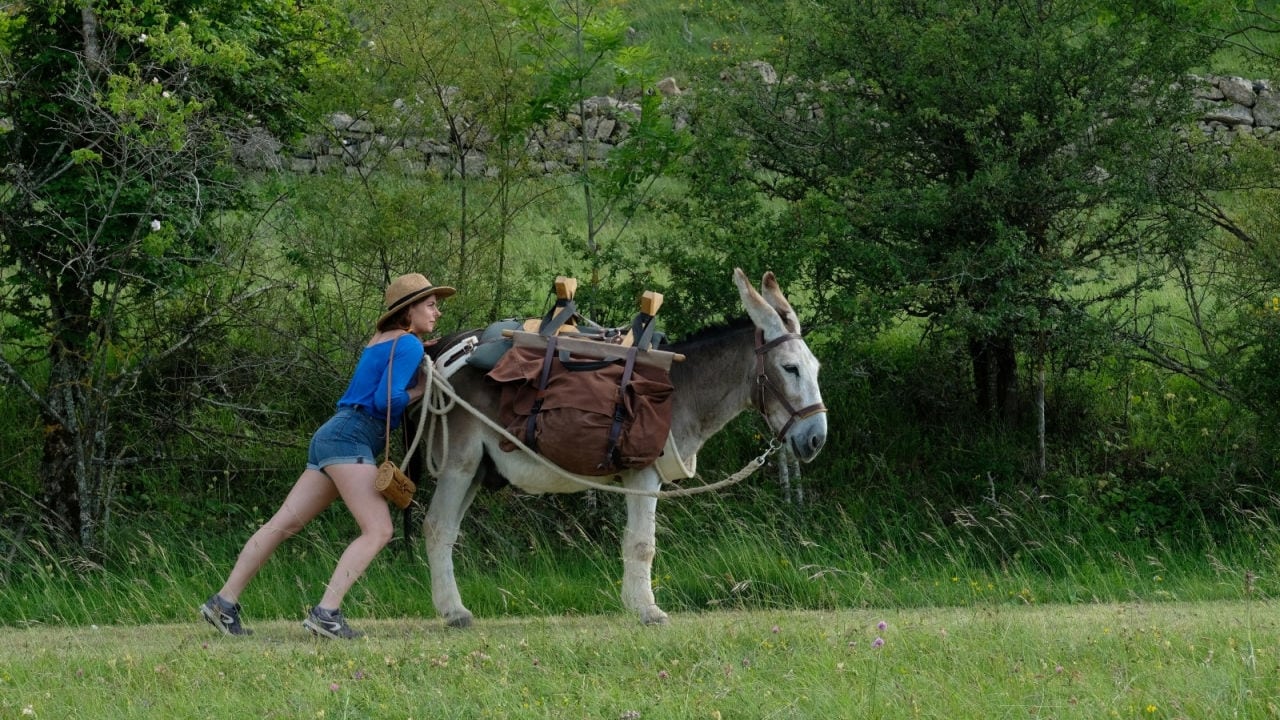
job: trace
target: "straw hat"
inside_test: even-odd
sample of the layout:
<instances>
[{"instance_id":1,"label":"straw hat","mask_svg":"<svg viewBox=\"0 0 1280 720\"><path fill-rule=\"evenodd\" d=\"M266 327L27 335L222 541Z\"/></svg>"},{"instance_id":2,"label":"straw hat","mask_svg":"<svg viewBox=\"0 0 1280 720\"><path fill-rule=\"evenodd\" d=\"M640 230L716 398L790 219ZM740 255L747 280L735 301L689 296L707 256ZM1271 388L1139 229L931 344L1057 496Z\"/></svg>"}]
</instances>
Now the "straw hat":
<instances>
[{"instance_id":1,"label":"straw hat","mask_svg":"<svg viewBox=\"0 0 1280 720\"><path fill-rule=\"evenodd\" d=\"M381 328L382 324L398 312L412 304L431 295L443 298L453 295L457 292L453 287L433 285L426 277L418 273L411 273L397 277L387 288L385 295L385 312L377 319L376 326Z\"/></svg>"}]
</instances>

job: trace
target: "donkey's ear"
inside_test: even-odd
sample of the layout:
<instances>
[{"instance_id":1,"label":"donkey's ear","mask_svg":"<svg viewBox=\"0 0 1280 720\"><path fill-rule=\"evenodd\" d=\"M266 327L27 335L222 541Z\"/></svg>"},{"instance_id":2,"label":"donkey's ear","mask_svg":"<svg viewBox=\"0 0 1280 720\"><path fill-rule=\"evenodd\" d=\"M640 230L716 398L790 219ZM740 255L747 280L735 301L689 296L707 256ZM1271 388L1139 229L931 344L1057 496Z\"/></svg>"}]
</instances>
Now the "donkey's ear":
<instances>
[{"instance_id":1,"label":"donkey's ear","mask_svg":"<svg viewBox=\"0 0 1280 720\"><path fill-rule=\"evenodd\" d=\"M744 306L755 325L764 333L766 340L772 339L788 332L778 313L752 285L743 271L739 268L735 268L734 279Z\"/></svg>"},{"instance_id":2,"label":"donkey's ear","mask_svg":"<svg viewBox=\"0 0 1280 720\"><path fill-rule=\"evenodd\" d=\"M773 272L768 270L763 277L762 284L762 293L765 300L778 314L789 332L800 334L801 330L796 313L782 292Z\"/></svg>"}]
</instances>

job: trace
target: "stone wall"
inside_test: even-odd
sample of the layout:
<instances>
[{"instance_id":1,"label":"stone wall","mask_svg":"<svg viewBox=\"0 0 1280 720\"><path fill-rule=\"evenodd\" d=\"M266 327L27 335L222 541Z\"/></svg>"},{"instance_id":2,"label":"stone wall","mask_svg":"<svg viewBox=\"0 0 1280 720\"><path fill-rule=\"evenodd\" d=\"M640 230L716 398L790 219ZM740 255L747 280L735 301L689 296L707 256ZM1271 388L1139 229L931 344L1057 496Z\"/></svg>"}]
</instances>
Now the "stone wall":
<instances>
[{"instance_id":1,"label":"stone wall","mask_svg":"<svg viewBox=\"0 0 1280 720\"><path fill-rule=\"evenodd\" d=\"M456 147L436 138L415 136L404 131L407 127L421 127L423 123L404 123L400 130L378 127L365 118L337 112L325 119L322 131L308 138L300 147L286 148L263 131L236 140L236 157L246 168L283 170L298 173L371 170L387 164L412 174L430 172L444 176L461 176L464 167L468 177L493 176L497 169L488 162L483 132L473 134L480 139ZM629 134L630 120L640 113L638 104L609 97L596 97L585 101L583 113L571 113L531 133L526 139L524 151L530 174L555 174L575 169L581 164L583 137L586 141L588 161L601 159ZM1269 81L1218 76L1192 77L1195 97L1203 108L1199 129L1223 144L1230 144L1247 134L1269 145L1280 146L1280 95ZM764 84L778 83L777 73L766 63L758 62L747 65L739 75L755 77ZM684 94L670 77L658 86L663 95L671 98Z\"/></svg>"},{"instance_id":2,"label":"stone wall","mask_svg":"<svg viewBox=\"0 0 1280 720\"><path fill-rule=\"evenodd\" d=\"M235 158L243 167L305 173L338 171L359 172L389 165L410 174L430 173L458 177L464 173L469 177L494 176L497 171L486 155L488 134L471 126L464 141L452 144L442 139L413 134L412 129L423 127L419 122L391 123L390 127L378 127L367 118L339 112L325 118L320 131L308 137L297 147L286 147L262 129L234 139ZM556 174L580 167L585 143L587 162L602 159L629 134L631 120L639 115L640 105L610 97L593 97L582 103L582 113L569 113L527 134L522 151L530 174ZM454 117L455 125L470 127L467 120ZM668 92L679 93L673 82Z\"/></svg>"},{"instance_id":3,"label":"stone wall","mask_svg":"<svg viewBox=\"0 0 1280 720\"><path fill-rule=\"evenodd\" d=\"M1273 146L1280 146L1280 95L1268 80L1249 80L1238 77L1209 76L1192 78L1196 84L1194 94L1205 111L1198 125L1207 134L1225 144L1230 144L1242 136L1248 135Z\"/></svg>"}]
</instances>

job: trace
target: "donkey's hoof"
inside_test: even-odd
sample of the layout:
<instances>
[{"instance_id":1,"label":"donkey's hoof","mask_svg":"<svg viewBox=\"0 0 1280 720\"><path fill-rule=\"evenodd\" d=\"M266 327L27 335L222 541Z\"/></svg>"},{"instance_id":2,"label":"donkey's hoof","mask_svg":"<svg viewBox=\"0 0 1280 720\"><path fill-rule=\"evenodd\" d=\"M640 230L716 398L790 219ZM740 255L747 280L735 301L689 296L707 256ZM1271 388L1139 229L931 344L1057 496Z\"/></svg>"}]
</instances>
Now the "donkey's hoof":
<instances>
[{"instance_id":1,"label":"donkey's hoof","mask_svg":"<svg viewBox=\"0 0 1280 720\"><path fill-rule=\"evenodd\" d=\"M666 625L669 621L669 617L667 613L663 611L655 605L653 605L641 612L641 620L644 625Z\"/></svg>"},{"instance_id":2,"label":"donkey's hoof","mask_svg":"<svg viewBox=\"0 0 1280 720\"><path fill-rule=\"evenodd\" d=\"M473 615L468 611L464 611L447 618L446 623L450 628L464 629L470 627L473 623Z\"/></svg>"}]
</instances>

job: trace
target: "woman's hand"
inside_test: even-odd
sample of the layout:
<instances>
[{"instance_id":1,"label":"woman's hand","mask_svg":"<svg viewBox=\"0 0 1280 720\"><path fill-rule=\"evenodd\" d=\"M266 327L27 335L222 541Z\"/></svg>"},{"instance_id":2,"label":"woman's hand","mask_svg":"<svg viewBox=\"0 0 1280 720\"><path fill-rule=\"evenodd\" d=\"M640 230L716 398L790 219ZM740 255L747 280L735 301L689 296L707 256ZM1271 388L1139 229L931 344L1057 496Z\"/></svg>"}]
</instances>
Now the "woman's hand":
<instances>
[{"instance_id":1,"label":"woman's hand","mask_svg":"<svg viewBox=\"0 0 1280 720\"><path fill-rule=\"evenodd\" d=\"M411 383L407 389L408 396L411 403L416 401L422 398L426 390L425 383L422 382L423 374L420 368L415 371L411 379Z\"/></svg>"}]
</instances>

